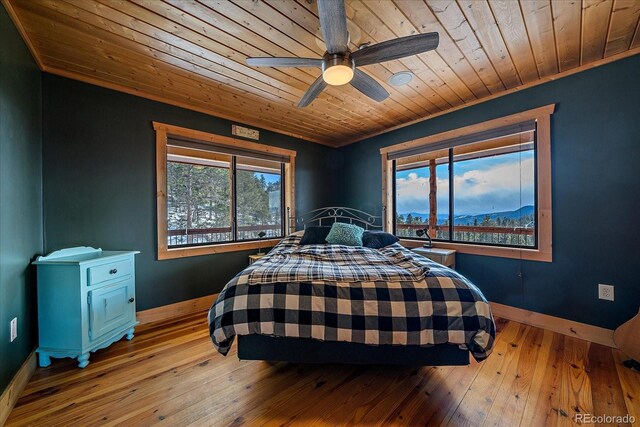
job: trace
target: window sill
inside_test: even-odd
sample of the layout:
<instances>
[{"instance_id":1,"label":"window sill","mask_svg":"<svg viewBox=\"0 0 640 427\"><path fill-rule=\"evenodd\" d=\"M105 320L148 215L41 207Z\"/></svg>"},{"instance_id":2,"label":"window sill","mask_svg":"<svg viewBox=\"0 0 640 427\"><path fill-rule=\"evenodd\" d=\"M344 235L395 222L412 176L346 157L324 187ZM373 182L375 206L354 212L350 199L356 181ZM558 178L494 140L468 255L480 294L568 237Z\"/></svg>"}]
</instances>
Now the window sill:
<instances>
[{"instance_id":1,"label":"window sill","mask_svg":"<svg viewBox=\"0 0 640 427\"><path fill-rule=\"evenodd\" d=\"M158 250L157 259L160 260L172 259L215 254L230 252L241 251L262 248L271 248L281 241L281 237L274 239L267 239L259 241L238 242L228 243L222 243L203 246L197 246L185 248L176 248L172 249L160 248Z\"/></svg>"},{"instance_id":2,"label":"window sill","mask_svg":"<svg viewBox=\"0 0 640 427\"><path fill-rule=\"evenodd\" d=\"M539 249L528 249L505 247L455 243L443 242L433 242L434 248L453 249L460 253L487 256L528 260L546 262L552 262L552 251L543 251ZM406 239L401 239L399 243L404 246L410 248L421 247L425 241Z\"/></svg>"}]
</instances>

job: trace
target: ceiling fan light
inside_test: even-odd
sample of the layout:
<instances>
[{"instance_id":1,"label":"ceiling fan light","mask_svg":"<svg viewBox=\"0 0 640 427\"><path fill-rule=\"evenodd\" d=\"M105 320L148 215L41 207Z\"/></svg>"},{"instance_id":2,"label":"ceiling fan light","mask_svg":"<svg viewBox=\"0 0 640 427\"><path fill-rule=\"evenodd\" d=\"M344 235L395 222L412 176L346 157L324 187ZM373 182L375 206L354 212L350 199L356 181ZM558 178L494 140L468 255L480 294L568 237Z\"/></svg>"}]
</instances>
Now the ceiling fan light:
<instances>
[{"instance_id":1,"label":"ceiling fan light","mask_svg":"<svg viewBox=\"0 0 640 427\"><path fill-rule=\"evenodd\" d=\"M353 68L345 65L334 65L323 70L323 79L326 83L330 85L337 86L343 85L349 83L353 79L354 73Z\"/></svg>"}]
</instances>

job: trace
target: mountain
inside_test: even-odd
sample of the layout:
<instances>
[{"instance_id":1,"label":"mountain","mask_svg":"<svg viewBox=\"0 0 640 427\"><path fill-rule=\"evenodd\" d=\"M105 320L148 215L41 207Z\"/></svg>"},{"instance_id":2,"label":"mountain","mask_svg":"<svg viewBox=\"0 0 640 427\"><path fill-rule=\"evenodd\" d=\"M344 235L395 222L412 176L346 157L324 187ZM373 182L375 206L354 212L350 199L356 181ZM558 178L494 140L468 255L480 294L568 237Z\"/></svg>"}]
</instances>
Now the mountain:
<instances>
[{"instance_id":1,"label":"mountain","mask_svg":"<svg viewBox=\"0 0 640 427\"><path fill-rule=\"evenodd\" d=\"M476 220L480 224L487 214L492 221L502 218L512 219L516 220L529 215L533 215L535 211L534 206L530 205L526 205L516 210L472 215L462 215L454 216L454 225L473 225ZM425 222L428 220L429 214L425 213L411 212L412 217L416 218L420 217ZM438 224L444 223L448 218L448 214L438 214L437 219ZM407 214L403 214L406 218Z\"/></svg>"}]
</instances>

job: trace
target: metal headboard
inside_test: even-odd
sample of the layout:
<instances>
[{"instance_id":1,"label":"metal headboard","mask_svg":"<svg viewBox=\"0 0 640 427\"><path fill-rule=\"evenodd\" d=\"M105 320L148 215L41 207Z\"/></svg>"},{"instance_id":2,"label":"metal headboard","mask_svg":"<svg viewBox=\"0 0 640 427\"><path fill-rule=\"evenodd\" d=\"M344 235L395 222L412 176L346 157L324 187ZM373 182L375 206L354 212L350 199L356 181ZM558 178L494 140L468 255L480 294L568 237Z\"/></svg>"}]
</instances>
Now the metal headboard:
<instances>
[{"instance_id":1,"label":"metal headboard","mask_svg":"<svg viewBox=\"0 0 640 427\"><path fill-rule=\"evenodd\" d=\"M382 229L382 216L377 216L366 212L351 208L345 207L324 207L300 214L291 217L290 208L287 208L287 224L288 228L287 233L288 234L300 228L304 229L309 225L329 226L335 222L344 222L357 225L367 230L372 229Z\"/></svg>"}]
</instances>

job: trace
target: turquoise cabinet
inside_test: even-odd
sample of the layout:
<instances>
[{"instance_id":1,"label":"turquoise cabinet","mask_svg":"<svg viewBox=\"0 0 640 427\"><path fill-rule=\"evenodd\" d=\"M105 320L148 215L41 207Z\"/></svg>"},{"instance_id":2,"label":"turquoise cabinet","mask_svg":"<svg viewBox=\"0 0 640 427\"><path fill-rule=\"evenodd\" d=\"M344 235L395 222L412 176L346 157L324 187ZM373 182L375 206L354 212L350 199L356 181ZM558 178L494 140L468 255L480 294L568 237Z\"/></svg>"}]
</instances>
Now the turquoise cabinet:
<instances>
[{"instance_id":1,"label":"turquoise cabinet","mask_svg":"<svg viewBox=\"0 0 640 427\"><path fill-rule=\"evenodd\" d=\"M34 260L38 273L38 297L39 343L37 351L41 368L49 366L51 357L59 358L66 357L77 358L79 367L83 368L88 365L90 353L108 346L126 336L129 340L133 339L136 322L135 297L135 255L139 251L105 251L88 247L76 247L57 251Z\"/></svg>"}]
</instances>

